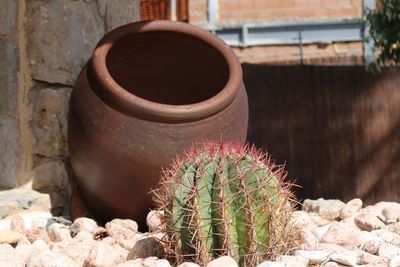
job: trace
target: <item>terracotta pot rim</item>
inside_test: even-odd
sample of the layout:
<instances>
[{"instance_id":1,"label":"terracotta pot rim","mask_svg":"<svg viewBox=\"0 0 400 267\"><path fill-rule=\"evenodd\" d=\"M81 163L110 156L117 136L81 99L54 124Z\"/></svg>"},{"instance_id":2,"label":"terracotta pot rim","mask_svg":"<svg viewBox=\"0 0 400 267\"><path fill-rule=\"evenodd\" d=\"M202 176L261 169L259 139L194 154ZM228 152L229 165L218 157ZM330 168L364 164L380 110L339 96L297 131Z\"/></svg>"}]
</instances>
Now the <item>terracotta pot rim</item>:
<instances>
[{"instance_id":1,"label":"terracotta pot rim","mask_svg":"<svg viewBox=\"0 0 400 267\"><path fill-rule=\"evenodd\" d=\"M221 40L212 34L202 29L186 23L156 20L154 21L143 21L128 24L115 29L104 36L99 43L93 53L92 60L92 66L97 79L100 84L102 89L106 91L107 96L112 103L128 114L141 115L163 121L184 121L200 119L210 116L222 110L234 100L242 83L242 74L241 65L230 47ZM214 47L226 60L229 70L229 78L224 88L219 91L216 95L206 100L197 103L184 105L172 105L159 103L144 99L133 94L124 89L115 81L107 70L106 61L107 54L113 45L119 40L130 35L152 31L168 31L186 34L202 40Z\"/></svg>"}]
</instances>

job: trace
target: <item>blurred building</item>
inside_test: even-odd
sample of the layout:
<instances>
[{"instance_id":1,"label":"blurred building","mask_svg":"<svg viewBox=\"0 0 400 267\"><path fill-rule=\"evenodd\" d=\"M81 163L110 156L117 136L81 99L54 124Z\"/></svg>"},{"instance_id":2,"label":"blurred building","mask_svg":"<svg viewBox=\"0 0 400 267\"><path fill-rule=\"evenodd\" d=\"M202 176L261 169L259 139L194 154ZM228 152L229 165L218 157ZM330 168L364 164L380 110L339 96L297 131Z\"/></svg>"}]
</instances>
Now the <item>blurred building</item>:
<instances>
[{"instance_id":1,"label":"blurred building","mask_svg":"<svg viewBox=\"0 0 400 267\"><path fill-rule=\"evenodd\" d=\"M362 64L365 58L371 55L370 49L363 47L363 30L360 23L363 7L368 7L374 1L352 0L141 0L141 19L164 19L185 21L202 27L213 32L234 48L237 55L242 62L253 63L294 64Z\"/></svg>"}]
</instances>

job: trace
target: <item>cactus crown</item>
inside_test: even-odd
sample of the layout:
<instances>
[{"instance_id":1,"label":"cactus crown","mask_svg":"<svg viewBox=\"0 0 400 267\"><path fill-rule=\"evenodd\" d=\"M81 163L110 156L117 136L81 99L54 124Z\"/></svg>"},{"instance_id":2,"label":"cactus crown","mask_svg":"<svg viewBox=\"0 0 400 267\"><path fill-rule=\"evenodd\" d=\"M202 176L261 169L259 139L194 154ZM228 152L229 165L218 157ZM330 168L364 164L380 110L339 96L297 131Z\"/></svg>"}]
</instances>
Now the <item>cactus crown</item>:
<instances>
[{"instance_id":1,"label":"cactus crown","mask_svg":"<svg viewBox=\"0 0 400 267\"><path fill-rule=\"evenodd\" d=\"M200 147L192 149L173 163L171 168L165 171L159 189L155 191L155 199L160 209L164 210L163 221L163 230L167 233L169 240L168 253L174 257L178 263L190 260L199 264L204 265L213 258L223 255L228 255L236 259L240 266L253 266L266 259L272 259L278 254L287 252L293 239L293 234L289 221L294 198L290 191L291 185L284 181L286 174L283 166L275 165L267 154L247 145L222 143L207 143Z\"/></svg>"}]
</instances>

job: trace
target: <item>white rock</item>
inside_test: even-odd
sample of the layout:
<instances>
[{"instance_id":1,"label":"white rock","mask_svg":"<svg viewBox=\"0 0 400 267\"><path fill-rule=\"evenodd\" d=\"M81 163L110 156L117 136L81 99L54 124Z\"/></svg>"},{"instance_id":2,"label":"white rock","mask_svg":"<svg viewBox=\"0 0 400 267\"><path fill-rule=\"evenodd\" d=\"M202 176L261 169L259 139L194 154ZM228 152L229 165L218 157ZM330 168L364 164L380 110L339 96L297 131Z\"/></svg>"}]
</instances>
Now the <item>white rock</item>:
<instances>
[{"instance_id":1,"label":"white rock","mask_svg":"<svg viewBox=\"0 0 400 267\"><path fill-rule=\"evenodd\" d=\"M360 233L361 232L357 227L353 227L353 226L354 225L341 222L336 222L331 225L328 229L326 233L322 236L321 241L321 242L332 243L342 245L347 245L356 246L358 245L353 242L357 241L357 237Z\"/></svg>"},{"instance_id":2,"label":"white rock","mask_svg":"<svg viewBox=\"0 0 400 267\"><path fill-rule=\"evenodd\" d=\"M400 244L400 235L384 229L380 229L378 230L374 230L370 232L373 234L384 241L384 242L391 243L391 244L399 246Z\"/></svg>"},{"instance_id":3,"label":"white rock","mask_svg":"<svg viewBox=\"0 0 400 267\"><path fill-rule=\"evenodd\" d=\"M155 210L151 210L147 215L146 219L146 223L149 228L150 231L154 231L161 230L160 228L162 221L161 222L161 217L163 213L162 211Z\"/></svg>"},{"instance_id":4,"label":"white rock","mask_svg":"<svg viewBox=\"0 0 400 267\"><path fill-rule=\"evenodd\" d=\"M341 211L340 218L343 219L350 217L353 215L355 215L362 207L363 203L361 199L357 198L355 198L346 203L342 210Z\"/></svg>"},{"instance_id":5,"label":"white rock","mask_svg":"<svg viewBox=\"0 0 400 267\"><path fill-rule=\"evenodd\" d=\"M28 261L32 254L35 250L31 245L22 244L24 245L19 245L15 248L15 252L16 258L21 260L24 264L25 265Z\"/></svg>"},{"instance_id":6,"label":"white rock","mask_svg":"<svg viewBox=\"0 0 400 267\"><path fill-rule=\"evenodd\" d=\"M370 205L366 207L361 209L356 215L360 214L361 213L368 213L374 215L382 221L386 220L382 214L383 207L381 206L374 206Z\"/></svg>"},{"instance_id":7,"label":"white rock","mask_svg":"<svg viewBox=\"0 0 400 267\"><path fill-rule=\"evenodd\" d=\"M384 257L388 259L390 259L396 256L400 256L400 247L387 243L381 243L378 249L378 254L380 257Z\"/></svg>"},{"instance_id":8,"label":"white rock","mask_svg":"<svg viewBox=\"0 0 400 267\"><path fill-rule=\"evenodd\" d=\"M357 264L370 264L383 262L387 261L386 259L369 253L361 250L357 250Z\"/></svg>"},{"instance_id":9,"label":"white rock","mask_svg":"<svg viewBox=\"0 0 400 267\"><path fill-rule=\"evenodd\" d=\"M207 267L223 267L221 266L228 267L238 267L238 265L235 260L231 257L227 256L223 256L209 262L206 266Z\"/></svg>"},{"instance_id":10,"label":"white rock","mask_svg":"<svg viewBox=\"0 0 400 267\"><path fill-rule=\"evenodd\" d=\"M152 266L153 267L169 267L171 266L169 262L170 261L168 261L164 259L160 259L156 261Z\"/></svg>"},{"instance_id":11,"label":"white rock","mask_svg":"<svg viewBox=\"0 0 400 267\"><path fill-rule=\"evenodd\" d=\"M72 234L72 236L74 236L81 232L87 232L91 234L93 234L97 228L98 226L96 222L92 219L84 217L82 217L74 220L74 221L70 227L70 230Z\"/></svg>"},{"instance_id":12,"label":"white rock","mask_svg":"<svg viewBox=\"0 0 400 267\"><path fill-rule=\"evenodd\" d=\"M375 230L378 229L385 227L385 224L375 215L371 213L362 212L362 213L357 214L354 219L355 224L362 230L369 231Z\"/></svg>"},{"instance_id":13,"label":"white rock","mask_svg":"<svg viewBox=\"0 0 400 267\"><path fill-rule=\"evenodd\" d=\"M15 231L7 230L3 230L1 231L0 232L0 244L4 243L11 244L16 244L22 237L23 236L19 233Z\"/></svg>"},{"instance_id":14,"label":"white rock","mask_svg":"<svg viewBox=\"0 0 400 267\"><path fill-rule=\"evenodd\" d=\"M317 238L311 231L306 228L302 228L301 230L300 228L296 234L296 240L298 243L300 248L302 249L311 250L315 248L318 244L318 242L319 242Z\"/></svg>"},{"instance_id":15,"label":"white rock","mask_svg":"<svg viewBox=\"0 0 400 267\"><path fill-rule=\"evenodd\" d=\"M50 225L48 229L48 233L50 238L53 242L59 242L65 240L69 240L72 238L70 232L69 227L68 227L63 224L58 223L54 223Z\"/></svg>"},{"instance_id":16,"label":"white rock","mask_svg":"<svg viewBox=\"0 0 400 267\"><path fill-rule=\"evenodd\" d=\"M142 263L143 261L143 259L136 259L134 260L130 260L119 264L115 267L143 267Z\"/></svg>"},{"instance_id":17,"label":"white rock","mask_svg":"<svg viewBox=\"0 0 400 267\"><path fill-rule=\"evenodd\" d=\"M151 267L158 259L157 257L151 256L152 257L147 257L143 259L142 260L141 262L142 266Z\"/></svg>"},{"instance_id":18,"label":"white rock","mask_svg":"<svg viewBox=\"0 0 400 267\"><path fill-rule=\"evenodd\" d=\"M310 230L317 228L317 224L312 221L308 213L304 211L294 211L291 215L290 220L293 225L298 229L306 228Z\"/></svg>"},{"instance_id":19,"label":"white rock","mask_svg":"<svg viewBox=\"0 0 400 267\"><path fill-rule=\"evenodd\" d=\"M285 267L285 264L277 262L269 261L265 261L261 263L256 266L257 267Z\"/></svg>"},{"instance_id":20,"label":"white rock","mask_svg":"<svg viewBox=\"0 0 400 267\"><path fill-rule=\"evenodd\" d=\"M102 242L97 242L96 244L92 246L89 257L89 258L84 262L90 266L91 266L113 267L122 262L123 261L117 262L122 258L118 256L118 252L110 245L106 243Z\"/></svg>"},{"instance_id":21,"label":"white rock","mask_svg":"<svg viewBox=\"0 0 400 267\"><path fill-rule=\"evenodd\" d=\"M382 213L383 217L384 216L386 224L387 223L392 223L400 220L400 206L398 203L394 203L397 204L392 206L394 207L387 207L383 208Z\"/></svg>"},{"instance_id":22,"label":"white rock","mask_svg":"<svg viewBox=\"0 0 400 267\"><path fill-rule=\"evenodd\" d=\"M313 213L309 213L309 216L313 223L317 225L318 226L322 226L330 224L334 221L327 219L320 216L316 213L312 212Z\"/></svg>"},{"instance_id":23,"label":"white rock","mask_svg":"<svg viewBox=\"0 0 400 267\"><path fill-rule=\"evenodd\" d=\"M400 267L400 256L396 256L392 258L389 261L389 267Z\"/></svg>"},{"instance_id":24,"label":"white rock","mask_svg":"<svg viewBox=\"0 0 400 267\"><path fill-rule=\"evenodd\" d=\"M39 251L43 251L41 250L45 251L50 249L48 244L45 241L41 240L37 240L32 243L32 247L33 249Z\"/></svg>"},{"instance_id":25,"label":"white rock","mask_svg":"<svg viewBox=\"0 0 400 267\"><path fill-rule=\"evenodd\" d=\"M201 266L195 263L190 262L186 262L184 263L183 263L177 266L178 267L199 267Z\"/></svg>"},{"instance_id":26,"label":"white rock","mask_svg":"<svg viewBox=\"0 0 400 267\"><path fill-rule=\"evenodd\" d=\"M276 261L284 264L285 266L286 267L304 267L308 266L309 262L309 260L305 258L298 256L284 255L282 255L278 257Z\"/></svg>"},{"instance_id":27,"label":"white rock","mask_svg":"<svg viewBox=\"0 0 400 267\"><path fill-rule=\"evenodd\" d=\"M136 222L132 220L126 219L115 219L105 224L105 227L110 236L114 238L121 246L128 250L132 250L135 245L136 239L138 239L138 226Z\"/></svg>"},{"instance_id":28,"label":"white rock","mask_svg":"<svg viewBox=\"0 0 400 267\"><path fill-rule=\"evenodd\" d=\"M13 259L15 255L15 251L13 247L9 244L0 244L0 259L5 260L11 260Z\"/></svg>"},{"instance_id":29,"label":"white rock","mask_svg":"<svg viewBox=\"0 0 400 267\"><path fill-rule=\"evenodd\" d=\"M355 266L357 262L357 253L356 253L352 251L348 251L339 253L334 253L330 256L330 260L344 265L351 266Z\"/></svg>"},{"instance_id":30,"label":"white rock","mask_svg":"<svg viewBox=\"0 0 400 267\"><path fill-rule=\"evenodd\" d=\"M92 235L88 232L84 231L78 233L72 240L68 241L58 242L59 247L53 248L53 251L58 251L66 255L82 266L89 258L92 248L97 245L97 241L93 240Z\"/></svg>"},{"instance_id":31,"label":"white rock","mask_svg":"<svg viewBox=\"0 0 400 267\"><path fill-rule=\"evenodd\" d=\"M301 257L309 260L309 264L319 264L329 259L329 257L330 253L326 251L320 250L314 250L310 251L302 250L296 250L294 254L296 255L294 256L299 256Z\"/></svg>"},{"instance_id":32,"label":"white rock","mask_svg":"<svg viewBox=\"0 0 400 267\"><path fill-rule=\"evenodd\" d=\"M325 263L324 262L323 267L338 267L339 265L339 264L335 262L330 261Z\"/></svg>"},{"instance_id":33,"label":"white rock","mask_svg":"<svg viewBox=\"0 0 400 267\"><path fill-rule=\"evenodd\" d=\"M47 232L43 229L39 228L31 228L26 231L26 236L28 240L32 243L36 241L37 240L41 240L47 243L50 243L50 239Z\"/></svg>"},{"instance_id":34,"label":"white rock","mask_svg":"<svg viewBox=\"0 0 400 267\"><path fill-rule=\"evenodd\" d=\"M314 200L306 199L303 204L303 210L310 212L315 212L320 216L328 220L334 220L340 217L341 211L345 205L342 201L334 199L324 200L326 199L320 198L316 200Z\"/></svg>"},{"instance_id":35,"label":"white rock","mask_svg":"<svg viewBox=\"0 0 400 267\"><path fill-rule=\"evenodd\" d=\"M37 253L32 254L26 266L27 267L76 267L81 266L74 262L72 259L65 255L51 251L42 250Z\"/></svg>"},{"instance_id":36,"label":"white rock","mask_svg":"<svg viewBox=\"0 0 400 267\"><path fill-rule=\"evenodd\" d=\"M318 227L312 231L312 232L316 238L317 238L319 242L320 241L322 237L326 234L328 230L331 226L333 224L329 224L325 225Z\"/></svg>"},{"instance_id":37,"label":"white rock","mask_svg":"<svg viewBox=\"0 0 400 267\"><path fill-rule=\"evenodd\" d=\"M400 222L397 222L393 223L386 225L385 229L394 233L399 234L400 234Z\"/></svg>"}]
</instances>

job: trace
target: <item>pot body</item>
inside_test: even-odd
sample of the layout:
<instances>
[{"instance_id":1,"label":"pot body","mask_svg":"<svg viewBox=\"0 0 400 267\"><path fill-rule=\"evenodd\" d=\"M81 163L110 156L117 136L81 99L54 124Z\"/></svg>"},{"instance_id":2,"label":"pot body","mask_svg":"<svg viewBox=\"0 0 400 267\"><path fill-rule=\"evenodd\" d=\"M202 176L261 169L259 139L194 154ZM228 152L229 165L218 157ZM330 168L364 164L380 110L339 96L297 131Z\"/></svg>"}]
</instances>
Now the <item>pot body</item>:
<instances>
[{"instance_id":1,"label":"pot body","mask_svg":"<svg viewBox=\"0 0 400 267\"><path fill-rule=\"evenodd\" d=\"M152 197L150 191L158 187L162 168L167 168L177 154L181 153L189 148L194 144L209 140L234 140L244 142L247 134L248 110L247 96L244 85L240 83L236 95L228 105L221 110L208 116L202 118L178 121L153 119L133 112L125 112L109 101L108 94L103 91L107 89L99 82L91 59L79 76L71 97L68 125L68 137L71 162L75 177L85 202L90 212L102 221L107 221L113 218L129 218L133 219L143 226L147 212L153 207Z\"/></svg>"}]
</instances>

